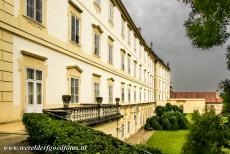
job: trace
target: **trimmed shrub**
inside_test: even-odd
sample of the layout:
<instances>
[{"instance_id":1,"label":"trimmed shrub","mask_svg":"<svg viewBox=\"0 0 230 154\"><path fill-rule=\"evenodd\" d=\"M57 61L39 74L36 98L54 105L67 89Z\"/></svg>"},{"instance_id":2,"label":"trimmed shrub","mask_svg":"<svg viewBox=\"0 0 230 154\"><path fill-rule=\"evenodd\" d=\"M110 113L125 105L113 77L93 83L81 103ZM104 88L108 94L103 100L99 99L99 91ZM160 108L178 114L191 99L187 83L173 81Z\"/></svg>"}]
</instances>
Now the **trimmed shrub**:
<instances>
[{"instance_id":1,"label":"trimmed shrub","mask_svg":"<svg viewBox=\"0 0 230 154\"><path fill-rule=\"evenodd\" d=\"M150 126L155 130L161 130L162 128L158 121L159 120L153 119L150 121Z\"/></svg>"},{"instance_id":2,"label":"trimmed shrub","mask_svg":"<svg viewBox=\"0 0 230 154\"><path fill-rule=\"evenodd\" d=\"M188 128L189 126L189 122L183 113L183 109L182 111L178 106L167 103L165 107L159 106L156 107L156 112L157 116L154 116L146 120L146 124L144 128L147 130L152 130L150 129L152 128L156 130L164 129L165 130L176 130L180 129L184 130ZM150 126L151 128L149 128Z\"/></svg>"},{"instance_id":3,"label":"trimmed shrub","mask_svg":"<svg viewBox=\"0 0 230 154\"><path fill-rule=\"evenodd\" d=\"M162 123L164 131L165 130L171 130L172 128L170 121L166 118L167 119L162 119Z\"/></svg>"},{"instance_id":4,"label":"trimmed shrub","mask_svg":"<svg viewBox=\"0 0 230 154\"><path fill-rule=\"evenodd\" d=\"M99 131L94 130L89 127L75 123L70 121L58 120L45 114L28 113L23 115L23 122L25 126L27 132L29 136L29 140L32 144L44 146L47 145L58 147L65 145L68 146L87 146L86 151L65 151L65 153L96 153L104 154L111 153L123 153L132 154L147 153L142 150L130 145L125 143L120 140L109 135L103 133ZM51 153L64 153L61 151L54 151ZM40 152L44 153L47 151L42 151Z\"/></svg>"},{"instance_id":5,"label":"trimmed shrub","mask_svg":"<svg viewBox=\"0 0 230 154\"><path fill-rule=\"evenodd\" d=\"M156 115L158 116L162 116L165 111L165 107L161 106L157 106L155 110Z\"/></svg>"}]
</instances>

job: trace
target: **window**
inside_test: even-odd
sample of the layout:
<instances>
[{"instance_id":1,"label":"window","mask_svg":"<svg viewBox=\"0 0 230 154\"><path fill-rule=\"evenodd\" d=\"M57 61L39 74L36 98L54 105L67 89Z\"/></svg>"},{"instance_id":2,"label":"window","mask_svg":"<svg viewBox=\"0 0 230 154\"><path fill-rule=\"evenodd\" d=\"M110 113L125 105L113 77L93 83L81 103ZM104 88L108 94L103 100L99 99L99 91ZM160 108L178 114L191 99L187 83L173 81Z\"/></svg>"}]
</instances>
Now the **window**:
<instances>
[{"instance_id":1,"label":"window","mask_svg":"<svg viewBox=\"0 0 230 154\"><path fill-rule=\"evenodd\" d=\"M128 66L128 72L130 75L131 71L130 60L131 58L129 54L127 58Z\"/></svg>"},{"instance_id":2,"label":"window","mask_svg":"<svg viewBox=\"0 0 230 154\"><path fill-rule=\"evenodd\" d=\"M107 78L108 84L108 101L109 103L113 103L113 85L114 79L113 78L109 78L108 80Z\"/></svg>"},{"instance_id":3,"label":"window","mask_svg":"<svg viewBox=\"0 0 230 154\"><path fill-rule=\"evenodd\" d=\"M142 45L140 43L139 50L139 56L141 59L142 56L142 52L141 54L142 50Z\"/></svg>"},{"instance_id":4,"label":"window","mask_svg":"<svg viewBox=\"0 0 230 154\"><path fill-rule=\"evenodd\" d=\"M131 102L131 85L128 85L128 102Z\"/></svg>"},{"instance_id":5,"label":"window","mask_svg":"<svg viewBox=\"0 0 230 154\"><path fill-rule=\"evenodd\" d=\"M127 36L128 38L128 43L130 46L131 33L131 31L129 27L128 28Z\"/></svg>"},{"instance_id":6,"label":"window","mask_svg":"<svg viewBox=\"0 0 230 154\"><path fill-rule=\"evenodd\" d=\"M142 125L142 116L140 114L140 125Z\"/></svg>"},{"instance_id":7,"label":"window","mask_svg":"<svg viewBox=\"0 0 230 154\"><path fill-rule=\"evenodd\" d=\"M27 16L37 21L38 22L42 23L42 0L27 0L27 10L26 12Z\"/></svg>"},{"instance_id":8,"label":"window","mask_svg":"<svg viewBox=\"0 0 230 154\"><path fill-rule=\"evenodd\" d=\"M96 103L96 98L100 96L99 83L98 82L94 82L94 99Z\"/></svg>"},{"instance_id":9,"label":"window","mask_svg":"<svg viewBox=\"0 0 230 154\"><path fill-rule=\"evenodd\" d=\"M97 102L96 99L98 97L100 97L100 75L94 74L93 75L93 97L95 102Z\"/></svg>"},{"instance_id":10,"label":"window","mask_svg":"<svg viewBox=\"0 0 230 154\"><path fill-rule=\"evenodd\" d=\"M137 63L138 62L134 61L134 68L133 66L134 77L136 77L136 69Z\"/></svg>"},{"instance_id":11,"label":"window","mask_svg":"<svg viewBox=\"0 0 230 154\"><path fill-rule=\"evenodd\" d=\"M123 123L120 129L121 138L124 138L124 125Z\"/></svg>"},{"instance_id":12,"label":"window","mask_svg":"<svg viewBox=\"0 0 230 154\"><path fill-rule=\"evenodd\" d=\"M28 104L34 104L34 105L38 104L42 104L42 96L43 98L42 92L42 88L43 84L42 79L42 71L29 68L25 69L27 70L27 81L26 79L27 85L26 83L27 87L27 100Z\"/></svg>"},{"instance_id":13,"label":"window","mask_svg":"<svg viewBox=\"0 0 230 154\"><path fill-rule=\"evenodd\" d=\"M136 52L136 37L134 35L134 52Z\"/></svg>"},{"instance_id":14,"label":"window","mask_svg":"<svg viewBox=\"0 0 230 154\"><path fill-rule=\"evenodd\" d=\"M113 40L109 38L108 43L108 63L113 64Z\"/></svg>"},{"instance_id":15,"label":"window","mask_svg":"<svg viewBox=\"0 0 230 154\"><path fill-rule=\"evenodd\" d=\"M142 88L140 88L139 91L139 99L141 103L142 100Z\"/></svg>"},{"instance_id":16,"label":"window","mask_svg":"<svg viewBox=\"0 0 230 154\"><path fill-rule=\"evenodd\" d=\"M143 66L139 65L139 79L141 82L141 67Z\"/></svg>"},{"instance_id":17,"label":"window","mask_svg":"<svg viewBox=\"0 0 230 154\"><path fill-rule=\"evenodd\" d=\"M125 86L122 82L121 87L121 102L124 102L125 98Z\"/></svg>"},{"instance_id":18,"label":"window","mask_svg":"<svg viewBox=\"0 0 230 154\"><path fill-rule=\"evenodd\" d=\"M136 102L136 87L134 87L134 102Z\"/></svg>"},{"instance_id":19,"label":"window","mask_svg":"<svg viewBox=\"0 0 230 154\"><path fill-rule=\"evenodd\" d=\"M100 56L100 35L99 34L95 32L94 35L94 54L98 56Z\"/></svg>"},{"instance_id":20,"label":"window","mask_svg":"<svg viewBox=\"0 0 230 154\"><path fill-rule=\"evenodd\" d=\"M125 55L124 51L121 51L121 70L125 71L123 70L125 70Z\"/></svg>"},{"instance_id":21,"label":"window","mask_svg":"<svg viewBox=\"0 0 230 154\"><path fill-rule=\"evenodd\" d=\"M113 85L109 85L108 88L109 95L108 93L109 99L109 103L112 103L113 101Z\"/></svg>"},{"instance_id":22,"label":"window","mask_svg":"<svg viewBox=\"0 0 230 154\"><path fill-rule=\"evenodd\" d=\"M146 90L144 88L144 102L146 102Z\"/></svg>"},{"instance_id":23,"label":"window","mask_svg":"<svg viewBox=\"0 0 230 154\"><path fill-rule=\"evenodd\" d=\"M122 19L121 24L121 35L124 39L125 37L125 21L121 16L121 21Z\"/></svg>"},{"instance_id":24,"label":"window","mask_svg":"<svg viewBox=\"0 0 230 154\"><path fill-rule=\"evenodd\" d=\"M109 21L112 22L113 22L114 14L114 6L112 2L110 0L109 5Z\"/></svg>"},{"instance_id":25,"label":"window","mask_svg":"<svg viewBox=\"0 0 230 154\"><path fill-rule=\"evenodd\" d=\"M79 102L79 79L75 78L71 78L71 103L75 103Z\"/></svg>"},{"instance_id":26,"label":"window","mask_svg":"<svg viewBox=\"0 0 230 154\"><path fill-rule=\"evenodd\" d=\"M131 133L130 132L130 122L128 120L127 129L127 134Z\"/></svg>"},{"instance_id":27,"label":"window","mask_svg":"<svg viewBox=\"0 0 230 154\"><path fill-rule=\"evenodd\" d=\"M144 70L144 82L146 82L146 70Z\"/></svg>"},{"instance_id":28,"label":"window","mask_svg":"<svg viewBox=\"0 0 230 154\"><path fill-rule=\"evenodd\" d=\"M79 44L79 19L75 16L72 15L71 18L71 40L74 42Z\"/></svg>"}]
</instances>

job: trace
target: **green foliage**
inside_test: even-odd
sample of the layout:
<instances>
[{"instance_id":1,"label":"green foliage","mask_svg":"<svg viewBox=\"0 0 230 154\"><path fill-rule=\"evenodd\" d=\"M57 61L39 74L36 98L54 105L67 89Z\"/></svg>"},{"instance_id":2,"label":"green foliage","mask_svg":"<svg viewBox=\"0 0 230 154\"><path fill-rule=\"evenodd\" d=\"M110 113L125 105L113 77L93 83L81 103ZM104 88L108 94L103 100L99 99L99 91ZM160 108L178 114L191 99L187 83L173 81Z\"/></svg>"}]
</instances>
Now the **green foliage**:
<instances>
[{"instance_id":1,"label":"green foliage","mask_svg":"<svg viewBox=\"0 0 230 154\"><path fill-rule=\"evenodd\" d=\"M223 99L223 105L224 103L223 107L223 111L221 112L225 113L229 113L230 115L230 81L229 79L225 79L225 80L220 82L219 84L219 88L224 92L221 94L221 96Z\"/></svg>"},{"instance_id":2,"label":"green foliage","mask_svg":"<svg viewBox=\"0 0 230 154\"><path fill-rule=\"evenodd\" d=\"M162 154L161 150L158 148L157 148L151 146L140 144L141 145L136 145L137 147L151 153L152 154Z\"/></svg>"},{"instance_id":3,"label":"green foliage","mask_svg":"<svg viewBox=\"0 0 230 154\"><path fill-rule=\"evenodd\" d=\"M182 154L223 154L225 148L229 149L230 147L230 124L229 115L224 117L220 115L218 116L215 115L215 112L211 111L201 115L197 112L196 111L193 115L193 119L194 123L191 127L191 132L188 136L187 141L183 147L182 150Z\"/></svg>"},{"instance_id":4,"label":"green foliage","mask_svg":"<svg viewBox=\"0 0 230 154\"><path fill-rule=\"evenodd\" d=\"M183 109L182 111L178 106L174 105L172 105L169 103L167 103L165 107L161 106L156 107L156 113L157 115L147 119L146 122L145 126L145 130L153 130L151 129L158 130L175 130L182 129L184 130L188 128L189 124L188 120L187 119L183 113Z\"/></svg>"},{"instance_id":5,"label":"green foliage","mask_svg":"<svg viewBox=\"0 0 230 154\"><path fill-rule=\"evenodd\" d=\"M29 139L32 144L39 145L62 146L62 145L71 146L79 146L83 145L83 146L87 145L86 151L78 151L78 153L98 153L102 154L113 153L128 153L133 154L146 153L142 150L137 148L123 142L109 135L107 135L99 131L94 130L89 127L78 124L74 122L54 119L55 118L49 116L45 114L27 113L29 114L24 114L23 118L23 122L25 126L27 132L29 136ZM76 153L76 151L65 151L65 153ZM52 153L62 153L62 151L55 151Z\"/></svg>"},{"instance_id":6,"label":"green foliage","mask_svg":"<svg viewBox=\"0 0 230 154\"><path fill-rule=\"evenodd\" d=\"M162 118L162 123L164 131L165 130L171 130L172 128L170 121L166 118L164 118L163 120Z\"/></svg>"},{"instance_id":7,"label":"green foliage","mask_svg":"<svg viewBox=\"0 0 230 154\"><path fill-rule=\"evenodd\" d=\"M150 124L151 127L155 130L161 130L162 128L160 124L157 119L153 119L155 118L151 119Z\"/></svg>"},{"instance_id":8,"label":"green foliage","mask_svg":"<svg viewBox=\"0 0 230 154\"><path fill-rule=\"evenodd\" d=\"M224 44L229 37L230 35L227 29L228 24L229 26L230 18L230 1L228 0L204 0L206 1L198 0L182 0L187 3L191 6L191 11L189 15L189 17L185 22L184 27L185 25L187 36L192 40L192 44L195 48L196 47L204 49L208 49L211 48L215 46L220 46Z\"/></svg>"},{"instance_id":9,"label":"green foliage","mask_svg":"<svg viewBox=\"0 0 230 154\"><path fill-rule=\"evenodd\" d=\"M159 106L157 106L155 110L155 113L159 116L161 116L165 111L165 107Z\"/></svg>"}]
</instances>

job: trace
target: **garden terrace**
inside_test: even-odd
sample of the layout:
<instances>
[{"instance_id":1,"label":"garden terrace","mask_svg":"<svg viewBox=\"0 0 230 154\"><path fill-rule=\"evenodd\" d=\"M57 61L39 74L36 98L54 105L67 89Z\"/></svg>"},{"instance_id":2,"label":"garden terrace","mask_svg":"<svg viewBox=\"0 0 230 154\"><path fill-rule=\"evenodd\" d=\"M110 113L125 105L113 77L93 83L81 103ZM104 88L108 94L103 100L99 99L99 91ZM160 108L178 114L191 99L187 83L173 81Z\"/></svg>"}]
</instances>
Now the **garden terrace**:
<instances>
[{"instance_id":1,"label":"garden terrace","mask_svg":"<svg viewBox=\"0 0 230 154\"><path fill-rule=\"evenodd\" d=\"M107 104L82 104L78 107L59 108L51 109L44 109L43 112L60 118L63 119L69 120L87 125L92 125L110 120L115 119L117 119L123 117L120 112L120 107L119 105Z\"/></svg>"}]
</instances>

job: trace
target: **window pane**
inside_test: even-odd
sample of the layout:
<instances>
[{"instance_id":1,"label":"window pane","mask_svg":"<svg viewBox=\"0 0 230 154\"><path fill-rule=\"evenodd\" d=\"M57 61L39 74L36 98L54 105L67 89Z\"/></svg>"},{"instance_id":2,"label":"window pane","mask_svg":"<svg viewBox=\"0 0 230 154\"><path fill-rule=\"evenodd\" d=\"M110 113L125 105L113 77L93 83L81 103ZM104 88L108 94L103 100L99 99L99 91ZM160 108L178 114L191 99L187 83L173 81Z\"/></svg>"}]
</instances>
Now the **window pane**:
<instances>
[{"instance_id":1,"label":"window pane","mask_svg":"<svg viewBox=\"0 0 230 154\"><path fill-rule=\"evenodd\" d=\"M75 30L76 30L75 27L75 17L73 16L71 16L71 40L75 42L76 42L75 33L76 33Z\"/></svg>"},{"instance_id":2,"label":"window pane","mask_svg":"<svg viewBox=\"0 0 230 154\"><path fill-rule=\"evenodd\" d=\"M42 0L36 0L36 19L38 22L42 22Z\"/></svg>"},{"instance_id":3,"label":"window pane","mask_svg":"<svg viewBox=\"0 0 230 154\"><path fill-rule=\"evenodd\" d=\"M29 68L27 68L27 79L34 79L34 70Z\"/></svg>"},{"instance_id":4,"label":"window pane","mask_svg":"<svg viewBox=\"0 0 230 154\"><path fill-rule=\"evenodd\" d=\"M27 0L27 16L32 17L30 18L34 18L34 0Z\"/></svg>"},{"instance_id":5,"label":"window pane","mask_svg":"<svg viewBox=\"0 0 230 154\"><path fill-rule=\"evenodd\" d=\"M76 32L75 37L76 43L79 43L79 21L76 17Z\"/></svg>"},{"instance_id":6,"label":"window pane","mask_svg":"<svg viewBox=\"0 0 230 154\"><path fill-rule=\"evenodd\" d=\"M34 96L33 98L34 94L34 86L33 82L28 82L28 104L34 104Z\"/></svg>"},{"instance_id":7,"label":"window pane","mask_svg":"<svg viewBox=\"0 0 230 154\"><path fill-rule=\"evenodd\" d=\"M78 102L78 95L79 89L78 91L79 84L79 80L75 78L71 78L71 102L74 103Z\"/></svg>"},{"instance_id":8,"label":"window pane","mask_svg":"<svg viewBox=\"0 0 230 154\"><path fill-rule=\"evenodd\" d=\"M36 87L37 97L37 104L42 104L42 84L41 83L37 83Z\"/></svg>"},{"instance_id":9,"label":"window pane","mask_svg":"<svg viewBox=\"0 0 230 154\"><path fill-rule=\"evenodd\" d=\"M100 42L99 37L95 32L95 43L94 41L95 45L94 43L95 47L95 54L99 56L99 43L100 45L99 40Z\"/></svg>"},{"instance_id":10,"label":"window pane","mask_svg":"<svg viewBox=\"0 0 230 154\"><path fill-rule=\"evenodd\" d=\"M36 70L36 80L42 80L42 71L40 71Z\"/></svg>"}]
</instances>

